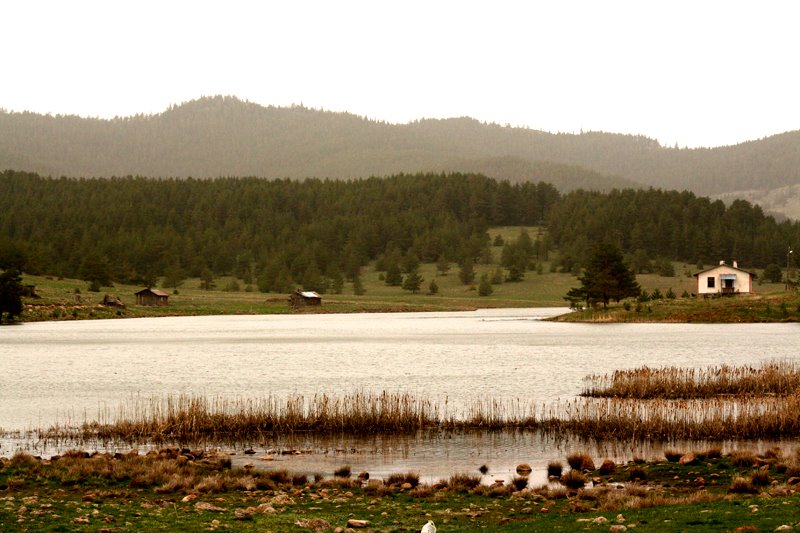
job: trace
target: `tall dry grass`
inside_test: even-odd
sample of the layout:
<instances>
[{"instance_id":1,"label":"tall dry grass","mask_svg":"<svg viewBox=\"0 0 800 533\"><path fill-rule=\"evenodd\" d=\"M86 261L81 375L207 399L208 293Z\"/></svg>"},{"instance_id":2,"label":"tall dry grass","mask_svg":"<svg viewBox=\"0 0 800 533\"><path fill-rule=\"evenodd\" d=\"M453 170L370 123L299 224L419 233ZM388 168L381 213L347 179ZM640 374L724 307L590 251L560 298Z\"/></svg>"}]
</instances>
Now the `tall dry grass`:
<instances>
[{"instance_id":1,"label":"tall dry grass","mask_svg":"<svg viewBox=\"0 0 800 533\"><path fill-rule=\"evenodd\" d=\"M438 403L409 394L381 393L356 393L338 397L325 394L316 395L309 399L297 394L282 400L272 396L261 399L232 399L187 395L132 399L119 407L116 413L103 412L97 421L84 423L79 430L81 438L104 441L151 442L158 444L172 442L249 442L268 435L298 432L331 433L406 433L430 427L456 427L455 420L443 413ZM52 428L44 437L57 438L65 428Z\"/></svg>"},{"instance_id":2,"label":"tall dry grass","mask_svg":"<svg viewBox=\"0 0 800 533\"><path fill-rule=\"evenodd\" d=\"M675 367L655 368L643 367L630 370L622 370L604 375L592 375L584 378L583 396L593 397L639 399L684 399L707 398L724 395L748 396L775 395L790 395L800 390L800 364L788 361L764 362L760 367L723 365L704 369L680 368Z\"/></svg>"},{"instance_id":3,"label":"tall dry grass","mask_svg":"<svg viewBox=\"0 0 800 533\"><path fill-rule=\"evenodd\" d=\"M263 442L274 436L296 433L333 434L413 434L420 430L497 430L520 429L541 431L555 438L577 436L612 441L639 439L672 440L776 439L800 437L800 393L793 388L799 367L791 363L769 363L760 369L721 367L713 372L675 369L631 371L616 380L632 392L601 398L580 398L543 405L517 400L482 399L456 412L446 399L442 402L407 393L378 393L358 392L339 396L319 394L309 398L297 395L282 399L270 396L262 399L232 399L185 395L129 400L114 412L102 411L96 421L86 422L80 428L54 427L39 433L40 438L47 441L72 440L82 441L193 445L228 444ZM672 390L671 395L693 396L689 399L663 398L665 390ZM712 391L740 391L735 394L704 396ZM636 395L652 399L630 399Z\"/></svg>"}]
</instances>

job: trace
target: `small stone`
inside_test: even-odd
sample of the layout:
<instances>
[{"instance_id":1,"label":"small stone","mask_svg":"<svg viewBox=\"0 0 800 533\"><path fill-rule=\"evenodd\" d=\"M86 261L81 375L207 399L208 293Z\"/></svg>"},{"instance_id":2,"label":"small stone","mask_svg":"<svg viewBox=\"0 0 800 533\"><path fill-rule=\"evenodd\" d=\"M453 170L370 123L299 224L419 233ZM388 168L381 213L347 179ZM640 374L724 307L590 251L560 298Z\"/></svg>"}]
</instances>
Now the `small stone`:
<instances>
[{"instance_id":1,"label":"small stone","mask_svg":"<svg viewBox=\"0 0 800 533\"><path fill-rule=\"evenodd\" d=\"M604 524L608 522L608 519L602 516L599 516L592 520L592 523L597 524Z\"/></svg>"},{"instance_id":2,"label":"small stone","mask_svg":"<svg viewBox=\"0 0 800 533\"><path fill-rule=\"evenodd\" d=\"M197 502L194 506L196 510L202 511L215 512L222 512L226 510L223 508L207 502Z\"/></svg>"},{"instance_id":3,"label":"small stone","mask_svg":"<svg viewBox=\"0 0 800 533\"><path fill-rule=\"evenodd\" d=\"M524 464L519 464L516 468L516 473L520 475L527 475L531 473L532 469L530 465L526 463L522 463Z\"/></svg>"},{"instance_id":4,"label":"small stone","mask_svg":"<svg viewBox=\"0 0 800 533\"><path fill-rule=\"evenodd\" d=\"M773 531L778 532L792 531L795 529L790 525L784 524L778 527Z\"/></svg>"},{"instance_id":5,"label":"small stone","mask_svg":"<svg viewBox=\"0 0 800 533\"><path fill-rule=\"evenodd\" d=\"M311 530L317 532L321 532L329 530L331 528L331 524L327 521L323 519L310 519L306 520L297 520L295 523L298 527Z\"/></svg>"},{"instance_id":6,"label":"small stone","mask_svg":"<svg viewBox=\"0 0 800 533\"><path fill-rule=\"evenodd\" d=\"M272 506L266 503L262 503L256 507L256 512L260 514L269 515L273 515L279 512Z\"/></svg>"},{"instance_id":7,"label":"small stone","mask_svg":"<svg viewBox=\"0 0 800 533\"><path fill-rule=\"evenodd\" d=\"M355 519L349 519L347 523L347 526L353 528L364 528L369 527L370 523L371 522L367 520Z\"/></svg>"},{"instance_id":8,"label":"small stone","mask_svg":"<svg viewBox=\"0 0 800 533\"><path fill-rule=\"evenodd\" d=\"M625 522L626 520L624 516L625 515L619 514L616 517L616 522L621 524Z\"/></svg>"},{"instance_id":9,"label":"small stone","mask_svg":"<svg viewBox=\"0 0 800 533\"><path fill-rule=\"evenodd\" d=\"M694 453L693 452L689 452L685 454L678 460L679 464L684 465L692 464L696 462L696 457Z\"/></svg>"},{"instance_id":10,"label":"small stone","mask_svg":"<svg viewBox=\"0 0 800 533\"><path fill-rule=\"evenodd\" d=\"M619 525L613 525L609 528L609 532L612 533L620 533L625 532L627 531L627 527L625 525L621 525L617 524Z\"/></svg>"},{"instance_id":11,"label":"small stone","mask_svg":"<svg viewBox=\"0 0 800 533\"><path fill-rule=\"evenodd\" d=\"M254 510L251 508L236 508L234 511L234 520L252 520L252 515L254 514Z\"/></svg>"},{"instance_id":12,"label":"small stone","mask_svg":"<svg viewBox=\"0 0 800 533\"><path fill-rule=\"evenodd\" d=\"M407 482L406 482L402 484L400 488L403 490L410 490L413 488L411 484Z\"/></svg>"}]
</instances>

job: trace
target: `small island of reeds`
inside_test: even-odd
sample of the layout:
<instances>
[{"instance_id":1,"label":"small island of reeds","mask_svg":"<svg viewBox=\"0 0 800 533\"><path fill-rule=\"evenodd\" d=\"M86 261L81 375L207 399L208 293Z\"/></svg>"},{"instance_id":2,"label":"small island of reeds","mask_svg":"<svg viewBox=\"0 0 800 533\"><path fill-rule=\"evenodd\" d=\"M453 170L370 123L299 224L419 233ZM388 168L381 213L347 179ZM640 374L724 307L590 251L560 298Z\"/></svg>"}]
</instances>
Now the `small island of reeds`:
<instances>
[{"instance_id":1,"label":"small island of reeds","mask_svg":"<svg viewBox=\"0 0 800 533\"><path fill-rule=\"evenodd\" d=\"M55 442L108 442L195 445L199 443L243 444L258 443L270 436L293 433L319 434L366 434L407 435L422 431L452 431L519 430L623 442L639 440L714 440L783 439L800 437L800 370L795 362L768 362L759 367L720 366L706 369L644 368L617 372L610 376L587 376L583 397L538 406L523 399L505 400L485 398L457 408L447 401L406 393L362 392L340 395L318 394L310 398L295 394L287 398L233 399L185 395L150 398L134 398L119 407L115 413L105 412L77 427L55 426L38 431L38 439Z\"/></svg>"}]
</instances>

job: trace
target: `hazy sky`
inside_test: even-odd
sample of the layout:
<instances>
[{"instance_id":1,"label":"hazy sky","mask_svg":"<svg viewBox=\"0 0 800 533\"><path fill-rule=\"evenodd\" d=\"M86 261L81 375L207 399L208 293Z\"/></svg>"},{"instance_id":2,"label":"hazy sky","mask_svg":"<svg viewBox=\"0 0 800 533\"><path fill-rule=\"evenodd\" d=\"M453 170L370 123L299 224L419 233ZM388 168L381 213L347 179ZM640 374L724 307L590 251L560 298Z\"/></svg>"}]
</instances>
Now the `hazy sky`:
<instances>
[{"instance_id":1,"label":"hazy sky","mask_svg":"<svg viewBox=\"0 0 800 533\"><path fill-rule=\"evenodd\" d=\"M136 0L70 1L4 0L0 6L0 109L104 117L161 112L171 105L208 95L229 94L264 105L303 104L308 107L344 111L399 124L420 118L470 116L485 121L557 132L602 131L644 134L670 146L719 146L800 129L800 30L800 1L679 1L675 0L505 1L288 1L281 2Z\"/></svg>"}]
</instances>

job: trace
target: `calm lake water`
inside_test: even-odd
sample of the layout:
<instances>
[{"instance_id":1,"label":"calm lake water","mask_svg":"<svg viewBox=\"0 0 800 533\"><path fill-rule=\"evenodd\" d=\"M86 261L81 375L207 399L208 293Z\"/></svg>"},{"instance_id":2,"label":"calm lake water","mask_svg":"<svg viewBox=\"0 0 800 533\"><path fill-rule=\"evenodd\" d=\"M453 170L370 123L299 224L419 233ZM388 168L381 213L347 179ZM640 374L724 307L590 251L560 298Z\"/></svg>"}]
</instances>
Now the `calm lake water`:
<instances>
[{"instance_id":1,"label":"calm lake water","mask_svg":"<svg viewBox=\"0 0 800 533\"><path fill-rule=\"evenodd\" d=\"M565 309L507 309L457 313L368 314L188 317L34 323L0 328L0 427L6 431L41 428L96 419L100 411L111 410L137 396L144 398L184 393L235 398L381 391L408 392L448 404L454 412L478 399L493 398L541 403L571 399L581 392L584 376L645 365L699 367L722 364L757 364L766 360L799 358L800 324L573 324L542 322L541 318L561 313ZM283 459L311 471L349 462L354 468L435 470L439 467L474 470L482 461L511 464L549 460L543 455L562 445L543 441L539 435L504 435L430 436L411 439L361 439L357 441L271 443L316 450L315 460ZM6 439L0 443L1 455L11 454L20 444Z\"/></svg>"}]
</instances>

